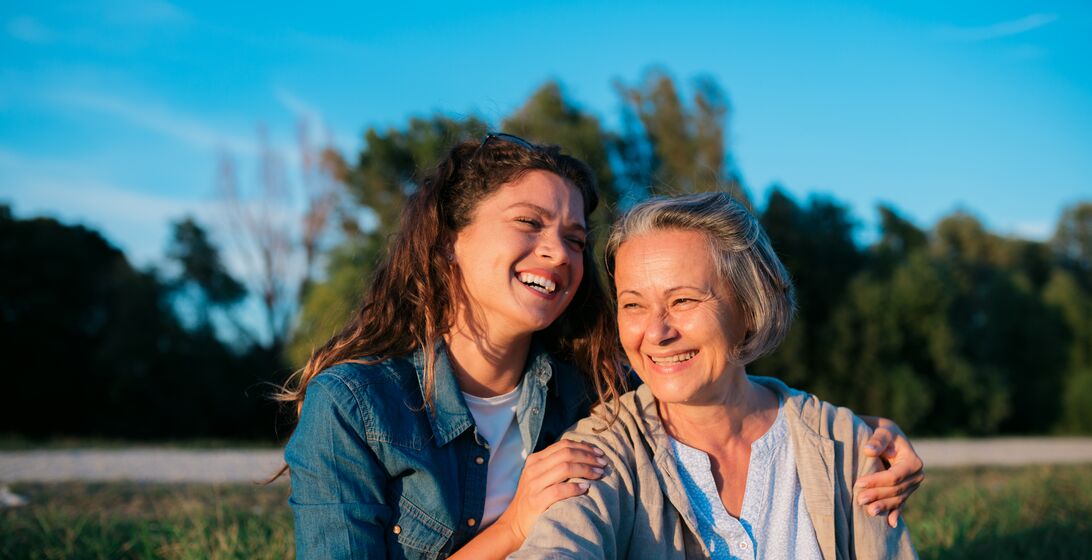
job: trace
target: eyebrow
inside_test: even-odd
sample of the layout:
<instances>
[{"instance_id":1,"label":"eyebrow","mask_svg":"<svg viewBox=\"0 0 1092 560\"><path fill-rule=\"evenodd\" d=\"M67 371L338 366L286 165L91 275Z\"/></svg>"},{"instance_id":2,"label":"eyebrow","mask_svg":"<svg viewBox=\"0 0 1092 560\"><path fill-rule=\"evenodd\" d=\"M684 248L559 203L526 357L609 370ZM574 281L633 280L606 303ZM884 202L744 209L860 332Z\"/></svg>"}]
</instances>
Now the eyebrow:
<instances>
[{"instance_id":1,"label":"eyebrow","mask_svg":"<svg viewBox=\"0 0 1092 560\"><path fill-rule=\"evenodd\" d=\"M552 219L556 218L555 214L547 209L532 203L526 202L516 202L508 208L522 207L527 208L542 216ZM583 233L587 235L588 229L584 224L577 222L571 222L565 225L566 228L577 229Z\"/></svg>"},{"instance_id":2,"label":"eyebrow","mask_svg":"<svg viewBox=\"0 0 1092 560\"><path fill-rule=\"evenodd\" d=\"M676 292L683 290L695 290L707 296L712 296L715 294L710 290L696 286L683 285L679 286L675 286L668 289L663 292L664 295L669 296ZM637 290L628 289L617 293L619 297L626 294L632 294L636 296L642 296L641 292Z\"/></svg>"}]
</instances>

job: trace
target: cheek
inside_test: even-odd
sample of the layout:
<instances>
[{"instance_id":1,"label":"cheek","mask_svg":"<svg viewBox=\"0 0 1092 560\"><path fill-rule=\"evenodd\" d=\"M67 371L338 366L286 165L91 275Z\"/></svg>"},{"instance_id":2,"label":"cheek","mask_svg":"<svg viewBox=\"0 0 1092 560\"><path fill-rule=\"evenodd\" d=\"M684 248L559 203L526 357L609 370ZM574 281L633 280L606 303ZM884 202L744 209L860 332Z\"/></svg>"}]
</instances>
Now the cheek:
<instances>
[{"instance_id":1,"label":"cheek","mask_svg":"<svg viewBox=\"0 0 1092 560\"><path fill-rule=\"evenodd\" d=\"M618 317L618 325L620 341L624 350L628 353L638 351L643 337L643 329L639 321L634 318L619 314Z\"/></svg>"},{"instance_id":2,"label":"cheek","mask_svg":"<svg viewBox=\"0 0 1092 560\"><path fill-rule=\"evenodd\" d=\"M574 287L579 287L582 281L584 272L584 262L583 253L578 253L571 258L572 266L572 277L573 275L572 283Z\"/></svg>"}]
</instances>

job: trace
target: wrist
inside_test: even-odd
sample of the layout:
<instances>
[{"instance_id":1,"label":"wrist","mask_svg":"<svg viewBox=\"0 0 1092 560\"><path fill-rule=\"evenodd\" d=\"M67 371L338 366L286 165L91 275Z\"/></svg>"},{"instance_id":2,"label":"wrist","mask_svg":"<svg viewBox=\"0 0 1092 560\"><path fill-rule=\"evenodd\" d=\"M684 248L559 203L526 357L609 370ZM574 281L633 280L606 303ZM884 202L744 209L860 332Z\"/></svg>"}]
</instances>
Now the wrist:
<instances>
[{"instance_id":1,"label":"wrist","mask_svg":"<svg viewBox=\"0 0 1092 560\"><path fill-rule=\"evenodd\" d=\"M494 530L499 531L504 537L505 541L509 544L508 549L513 551L519 548L524 542L526 535L515 520L503 514L493 525Z\"/></svg>"}]
</instances>

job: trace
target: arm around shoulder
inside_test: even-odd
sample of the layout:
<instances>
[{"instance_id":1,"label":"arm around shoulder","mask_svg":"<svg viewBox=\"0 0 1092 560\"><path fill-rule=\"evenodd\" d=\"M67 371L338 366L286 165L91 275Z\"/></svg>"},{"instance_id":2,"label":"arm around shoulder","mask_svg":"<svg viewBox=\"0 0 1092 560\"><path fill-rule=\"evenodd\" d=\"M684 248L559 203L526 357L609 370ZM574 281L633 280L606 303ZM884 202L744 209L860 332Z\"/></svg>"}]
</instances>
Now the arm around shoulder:
<instances>
[{"instance_id":1,"label":"arm around shoulder","mask_svg":"<svg viewBox=\"0 0 1092 560\"><path fill-rule=\"evenodd\" d=\"M900 518L894 528L888 524L887 515L872 515L865 506L858 503L858 490L855 486L856 480L866 475L883 469L880 459L862 454L861 450L871 436L872 430L867 424L848 409L839 408L839 413L849 415L853 426L854 435L850 443L854 447L846 453L855 459L851 467L854 479L846 481L850 494L851 517L853 526L853 544L855 558L916 559L917 555L912 543L909 530L904 520Z\"/></svg>"},{"instance_id":2,"label":"arm around shoulder","mask_svg":"<svg viewBox=\"0 0 1092 560\"><path fill-rule=\"evenodd\" d=\"M386 557L385 528L392 516L392 510L385 502L386 474L375 454L365 439L360 404L345 382L337 375L319 375L309 384L298 424L285 450L285 459L290 469L292 492L289 501L295 517L297 558Z\"/></svg>"}]
</instances>

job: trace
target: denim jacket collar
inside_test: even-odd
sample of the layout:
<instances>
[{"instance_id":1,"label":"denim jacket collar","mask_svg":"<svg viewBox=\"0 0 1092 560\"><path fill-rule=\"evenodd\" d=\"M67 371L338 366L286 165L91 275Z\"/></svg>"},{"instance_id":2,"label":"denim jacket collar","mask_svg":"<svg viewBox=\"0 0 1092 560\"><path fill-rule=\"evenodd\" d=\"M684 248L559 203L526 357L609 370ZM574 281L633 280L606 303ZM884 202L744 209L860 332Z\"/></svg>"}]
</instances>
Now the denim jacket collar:
<instances>
[{"instance_id":1,"label":"denim jacket collar","mask_svg":"<svg viewBox=\"0 0 1092 560\"><path fill-rule=\"evenodd\" d=\"M434 377L433 406L428 408L428 416L436 444L442 446L449 443L466 430L474 425L474 420L466 404L450 361L446 345L442 339L436 342L436 355ZM541 416L548 383L553 373L552 360L542 345L532 340L522 378L523 389L517 409L517 422L530 429L520 431L525 444L532 447L538 435L538 426L541 422L524 422L526 415ZM412 360L423 392L424 388L425 353L422 347L413 352Z\"/></svg>"}]
</instances>

